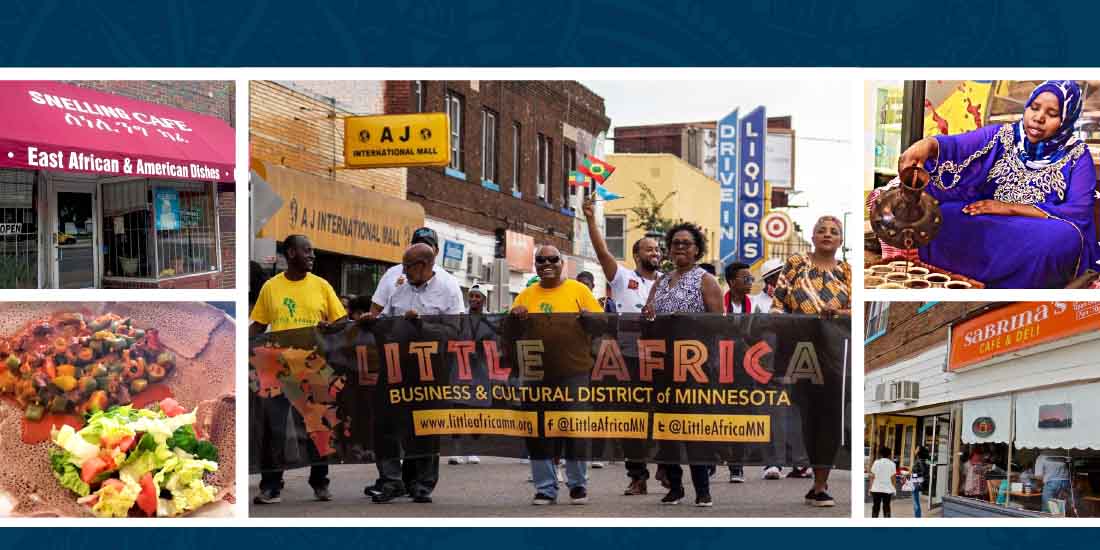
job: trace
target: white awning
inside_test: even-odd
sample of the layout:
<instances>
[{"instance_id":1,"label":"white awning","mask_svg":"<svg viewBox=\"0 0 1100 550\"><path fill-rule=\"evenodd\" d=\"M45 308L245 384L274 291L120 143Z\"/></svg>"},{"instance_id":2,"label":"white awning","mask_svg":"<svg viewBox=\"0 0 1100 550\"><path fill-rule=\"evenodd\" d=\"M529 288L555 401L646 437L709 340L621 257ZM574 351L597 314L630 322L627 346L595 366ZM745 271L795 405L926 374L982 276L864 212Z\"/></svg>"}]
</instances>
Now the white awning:
<instances>
[{"instance_id":1,"label":"white awning","mask_svg":"<svg viewBox=\"0 0 1100 550\"><path fill-rule=\"evenodd\" d=\"M1016 394L1016 448L1027 448L1100 449L1100 383L1066 386ZM1043 406L1047 407L1047 417L1043 419L1045 427L1040 427L1040 411Z\"/></svg>"},{"instance_id":2,"label":"white awning","mask_svg":"<svg viewBox=\"0 0 1100 550\"><path fill-rule=\"evenodd\" d=\"M1010 427L1011 396L996 397L963 402L962 442L969 444L994 443L1009 443ZM980 419L988 419L992 421L993 429L991 433L980 435L975 431L975 421Z\"/></svg>"}]
</instances>

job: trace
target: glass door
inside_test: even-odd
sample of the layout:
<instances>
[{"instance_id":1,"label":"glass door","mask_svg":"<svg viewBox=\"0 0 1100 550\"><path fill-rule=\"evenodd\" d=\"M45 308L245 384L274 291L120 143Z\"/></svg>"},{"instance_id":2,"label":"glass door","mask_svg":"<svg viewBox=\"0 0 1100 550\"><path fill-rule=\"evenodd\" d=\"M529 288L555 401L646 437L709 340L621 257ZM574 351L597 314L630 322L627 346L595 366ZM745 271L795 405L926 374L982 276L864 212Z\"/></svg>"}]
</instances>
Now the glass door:
<instances>
[{"instance_id":1,"label":"glass door","mask_svg":"<svg viewBox=\"0 0 1100 550\"><path fill-rule=\"evenodd\" d=\"M930 450L930 458L928 486L928 491L931 507L942 506L943 496L947 493L951 459L951 447L950 442L951 424L949 415L939 415L928 420L931 436L932 446Z\"/></svg>"},{"instance_id":2,"label":"glass door","mask_svg":"<svg viewBox=\"0 0 1100 550\"><path fill-rule=\"evenodd\" d=\"M53 233L54 258L53 267L53 279L57 288L92 288L96 287L95 254L95 223L94 193L90 191L55 190L52 198L55 211Z\"/></svg>"}]
</instances>

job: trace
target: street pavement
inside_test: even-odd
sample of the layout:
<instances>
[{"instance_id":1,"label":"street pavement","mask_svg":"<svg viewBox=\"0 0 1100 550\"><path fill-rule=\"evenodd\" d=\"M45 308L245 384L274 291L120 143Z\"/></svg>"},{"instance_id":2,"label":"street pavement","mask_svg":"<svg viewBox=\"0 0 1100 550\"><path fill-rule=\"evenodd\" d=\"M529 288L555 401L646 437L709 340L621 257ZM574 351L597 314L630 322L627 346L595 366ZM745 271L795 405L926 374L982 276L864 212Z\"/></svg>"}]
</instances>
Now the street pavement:
<instances>
[{"instance_id":1,"label":"street pavement","mask_svg":"<svg viewBox=\"0 0 1100 550\"><path fill-rule=\"evenodd\" d=\"M891 505L892 518L915 518L914 510L911 496L897 496L892 500ZM922 503L922 517L942 517L942 507L939 507L934 510L930 510L929 500L926 495L922 495L921 499ZM873 509L870 495L865 495L864 500L864 517L871 518Z\"/></svg>"},{"instance_id":2,"label":"street pavement","mask_svg":"<svg viewBox=\"0 0 1100 550\"><path fill-rule=\"evenodd\" d=\"M551 506L532 506L530 501L535 491L528 479L530 467L515 459L483 457L480 465L449 465L443 457L440 467L440 482L433 494L433 504L416 504L406 497L387 504L373 504L363 493L364 486L375 481L378 472L373 465L337 465L330 468L331 490L335 499L329 502L316 502L307 481L308 468L286 472L281 504L253 505L250 500L258 493L259 475L249 476L250 517L629 517L851 517L850 471L835 470L830 477L830 493L836 500L836 507L818 508L804 504L803 497L813 483L808 479L762 480L759 467L745 467L746 484L728 483L728 470L722 465L710 480L714 506L710 508L695 507L689 471L684 472L687 497L679 506L660 505L659 501L666 491L651 477L648 495L627 497L622 494L628 482L622 462L610 464L601 469L589 468L588 505L569 505L568 489L559 489L559 503ZM651 476L656 466L650 465Z\"/></svg>"}]
</instances>

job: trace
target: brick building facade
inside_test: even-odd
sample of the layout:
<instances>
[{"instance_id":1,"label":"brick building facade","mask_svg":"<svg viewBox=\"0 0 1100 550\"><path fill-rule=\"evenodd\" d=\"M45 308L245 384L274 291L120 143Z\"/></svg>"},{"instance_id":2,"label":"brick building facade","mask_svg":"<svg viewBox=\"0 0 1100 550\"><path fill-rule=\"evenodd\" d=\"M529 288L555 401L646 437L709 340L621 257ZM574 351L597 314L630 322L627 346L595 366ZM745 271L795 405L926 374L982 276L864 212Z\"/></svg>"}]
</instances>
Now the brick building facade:
<instances>
[{"instance_id":1,"label":"brick building facade","mask_svg":"<svg viewBox=\"0 0 1100 550\"><path fill-rule=\"evenodd\" d=\"M869 324L865 349L865 374L919 354L932 347L943 344L947 339L949 327L976 314L990 309L998 305L974 302L891 302L886 310L887 322L885 333L874 337ZM865 319L870 320L872 312L877 307L871 302L865 302Z\"/></svg>"},{"instance_id":2,"label":"brick building facade","mask_svg":"<svg viewBox=\"0 0 1100 550\"><path fill-rule=\"evenodd\" d=\"M553 244L564 251L573 250L574 217L562 211L571 204L566 178L597 135L607 131L610 124L601 97L575 81L386 81L385 86L385 109L387 113L449 112L448 102L456 100L461 106L460 136L461 148L452 168L408 168L408 198L423 205L426 215L489 233L501 227L533 236L536 242ZM546 183L543 196L539 196L540 144L546 144L548 166L541 171ZM486 125L495 139L490 145L495 162L487 164L482 151Z\"/></svg>"}]
</instances>

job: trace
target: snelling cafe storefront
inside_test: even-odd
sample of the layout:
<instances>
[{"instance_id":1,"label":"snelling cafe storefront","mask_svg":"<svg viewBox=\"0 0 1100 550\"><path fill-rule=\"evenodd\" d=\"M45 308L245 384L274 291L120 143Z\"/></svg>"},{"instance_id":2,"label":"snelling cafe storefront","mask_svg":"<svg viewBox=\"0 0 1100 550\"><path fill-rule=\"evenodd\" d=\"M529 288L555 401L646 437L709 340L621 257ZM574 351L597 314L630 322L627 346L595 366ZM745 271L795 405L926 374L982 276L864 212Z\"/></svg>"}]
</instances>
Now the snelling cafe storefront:
<instances>
[{"instance_id":1,"label":"snelling cafe storefront","mask_svg":"<svg viewBox=\"0 0 1100 550\"><path fill-rule=\"evenodd\" d=\"M996 305L951 327L941 400L916 400L912 407L873 417L867 435L871 449L885 445L911 464L920 444L930 450L930 486L933 505L942 503L944 517L1100 517L1100 360L1100 302L1022 302ZM1035 469L1038 462L1046 475L1041 480Z\"/></svg>"},{"instance_id":2,"label":"snelling cafe storefront","mask_svg":"<svg viewBox=\"0 0 1100 550\"><path fill-rule=\"evenodd\" d=\"M217 194L219 184L231 189L234 183L235 131L222 119L60 83L43 81L0 81L0 288L218 288L221 282L221 249Z\"/></svg>"},{"instance_id":3,"label":"snelling cafe storefront","mask_svg":"<svg viewBox=\"0 0 1100 550\"><path fill-rule=\"evenodd\" d=\"M330 179L280 166L252 160L253 195L259 179L266 183L281 200L282 205L263 225L255 237L281 244L289 235L300 234L309 237L316 254L313 273L329 281L338 294L372 295L385 269L400 262L414 230L424 225L424 211L421 205ZM285 268L285 258L280 255L277 263ZM270 263L276 263L276 258L270 258Z\"/></svg>"}]
</instances>

